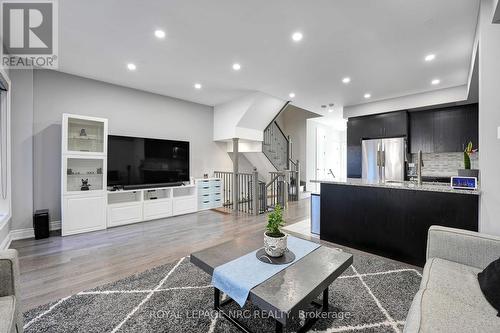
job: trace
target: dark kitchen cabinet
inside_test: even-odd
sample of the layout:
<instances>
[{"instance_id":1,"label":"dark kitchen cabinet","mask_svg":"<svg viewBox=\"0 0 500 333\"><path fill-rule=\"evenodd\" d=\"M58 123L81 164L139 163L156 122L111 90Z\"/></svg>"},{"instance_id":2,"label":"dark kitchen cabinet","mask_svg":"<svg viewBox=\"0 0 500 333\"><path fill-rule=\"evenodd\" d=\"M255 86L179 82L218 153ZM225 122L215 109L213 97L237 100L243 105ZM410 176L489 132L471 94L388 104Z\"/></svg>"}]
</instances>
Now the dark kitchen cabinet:
<instances>
[{"instance_id":1,"label":"dark kitchen cabinet","mask_svg":"<svg viewBox=\"0 0 500 333\"><path fill-rule=\"evenodd\" d=\"M410 150L413 154L420 150L424 153L429 153L433 152L434 148L433 146L434 142L433 117L432 112L423 111L410 114Z\"/></svg>"},{"instance_id":2,"label":"dark kitchen cabinet","mask_svg":"<svg viewBox=\"0 0 500 333\"><path fill-rule=\"evenodd\" d=\"M394 137L407 136L408 132L408 114L405 110L401 112L395 112L378 115L381 122L382 128L382 137L386 138L389 137Z\"/></svg>"},{"instance_id":3,"label":"dark kitchen cabinet","mask_svg":"<svg viewBox=\"0 0 500 333\"><path fill-rule=\"evenodd\" d=\"M358 118L349 118L347 125L347 174L349 178L361 178L361 148L362 126L362 121Z\"/></svg>"},{"instance_id":4,"label":"dark kitchen cabinet","mask_svg":"<svg viewBox=\"0 0 500 333\"><path fill-rule=\"evenodd\" d=\"M420 150L425 153L462 152L469 141L473 142L474 148L478 148L478 108L477 104L469 104L471 105L458 106L425 111L419 111L410 113L410 149L411 153L416 153Z\"/></svg>"},{"instance_id":5,"label":"dark kitchen cabinet","mask_svg":"<svg viewBox=\"0 0 500 333\"><path fill-rule=\"evenodd\" d=\"M408 113L405 111L394 112L374 115L370 116L354 117L348 119L347 128L347 173L349 178L360 178L362 173L361 150L361 143L363 139L371 139L408 136Z\"/></svg>"}]
</instances>

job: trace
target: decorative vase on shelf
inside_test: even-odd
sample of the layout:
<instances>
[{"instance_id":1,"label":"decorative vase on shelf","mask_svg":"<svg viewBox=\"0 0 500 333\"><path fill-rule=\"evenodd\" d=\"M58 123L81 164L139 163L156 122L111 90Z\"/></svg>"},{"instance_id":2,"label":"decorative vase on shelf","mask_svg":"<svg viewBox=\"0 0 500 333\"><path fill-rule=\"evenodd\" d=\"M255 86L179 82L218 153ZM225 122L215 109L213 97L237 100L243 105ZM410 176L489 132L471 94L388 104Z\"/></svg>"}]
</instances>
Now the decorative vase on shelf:
<instances>
[{"instance_id":1,"label":"decorative vase on shelf","mask_svg":"<svg viewBox=\"0 0 500 333\"><path fill-rule=\"evenodd\" d=\"M86 137L87 135L85 128L82 128L80 131L80 137Z\"/></svg>"},{"instance_id":2,"label":"decorative vase on shelf","mask_svg":"<svg viewBox=\"0 0 500 333\"><path fill-rule=\"evenodd\" d=\"M277 204L274 211L269 214L267 227L265 228L267 229L264 235L264 247L266 254L272 257L280 257L286 252L287 248L287 235L280 230L280 229L285 223L282 216L282 210L281 205Z\"/></svg>"}]
</instances>

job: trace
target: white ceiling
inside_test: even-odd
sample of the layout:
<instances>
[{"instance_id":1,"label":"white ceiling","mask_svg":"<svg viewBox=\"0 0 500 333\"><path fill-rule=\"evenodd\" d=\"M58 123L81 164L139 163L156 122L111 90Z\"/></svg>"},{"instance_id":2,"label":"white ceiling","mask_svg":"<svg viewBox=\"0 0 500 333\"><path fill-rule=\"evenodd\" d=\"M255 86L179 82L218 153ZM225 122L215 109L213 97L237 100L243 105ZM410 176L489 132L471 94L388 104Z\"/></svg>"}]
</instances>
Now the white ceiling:
<instances>
[{"instance_id":1,"label":"white ceiling","mask_svg":"<svg viewBox=\"0 0 500 333\"><path fill-rule=\"evenodd\" d=\"M321 104L351 105L366 102L363 96L368 91L372 96L371 101L466 84L471 57L479 4L479 0L249 0L59 0L60 71L210 105L226 102L256 89L286 100L291 91L296 93L293 104L318 113ZM291 41L291 33L301 31L305 37L299 44ZM158 28L166 30L167 35L164 40L155 39L153 32ZM424 61L425 54L436 53L436 60L430 63ZM125 65L131 61L138 66L135 72L128 71ZM241 63L242 69L238 73L231 69L234 62ZM347 75L353 79L348 86L340 81ZM438 77L442 83L438 86L431 86L430 81ZM204 84L202 90L195 90L192 85L197 82Z\"/></svg>"}]
</instances>

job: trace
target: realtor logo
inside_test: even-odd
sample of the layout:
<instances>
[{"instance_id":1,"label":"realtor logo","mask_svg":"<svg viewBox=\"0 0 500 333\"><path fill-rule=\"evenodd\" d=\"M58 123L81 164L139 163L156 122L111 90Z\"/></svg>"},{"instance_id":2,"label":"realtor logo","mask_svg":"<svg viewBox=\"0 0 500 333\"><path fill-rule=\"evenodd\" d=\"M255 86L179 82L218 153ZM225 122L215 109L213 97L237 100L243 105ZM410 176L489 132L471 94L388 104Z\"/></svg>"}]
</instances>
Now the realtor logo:
<instances>
[{"instance_id":1,"label":"realtor logo","mask_svg":"<svg viewBox=\"0 0 500 333\"><path fill-rule=\"evenodd\" d=\"M10 68L25 68L30 67L57 68L57 4L56 0L39 0L25 1L1 0L1 14L2 22L1 26L2 54L1 62L2 66Z\"/></svg>"}]
</instances>

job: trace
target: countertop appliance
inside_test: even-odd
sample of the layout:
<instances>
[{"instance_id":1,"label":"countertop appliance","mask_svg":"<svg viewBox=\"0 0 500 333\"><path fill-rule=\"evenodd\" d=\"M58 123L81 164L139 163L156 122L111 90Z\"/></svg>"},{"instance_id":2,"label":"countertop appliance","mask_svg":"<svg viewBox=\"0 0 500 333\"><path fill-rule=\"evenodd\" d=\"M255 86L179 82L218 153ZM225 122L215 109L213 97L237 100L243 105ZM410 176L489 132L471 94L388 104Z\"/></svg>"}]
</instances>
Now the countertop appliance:
<instances>
[{"instance_id":1,"label":"countertop appliance","mask_svg":"<svg viewBox=\"0 0 500 333\"><path fill-rule=\"evenodd\" d=\"M404 137L399 137L395 138L374 139L366 140L362 140L362 178L371 181L404 181L405 167L406 143Z\"/></svg>"}]
</instances>

